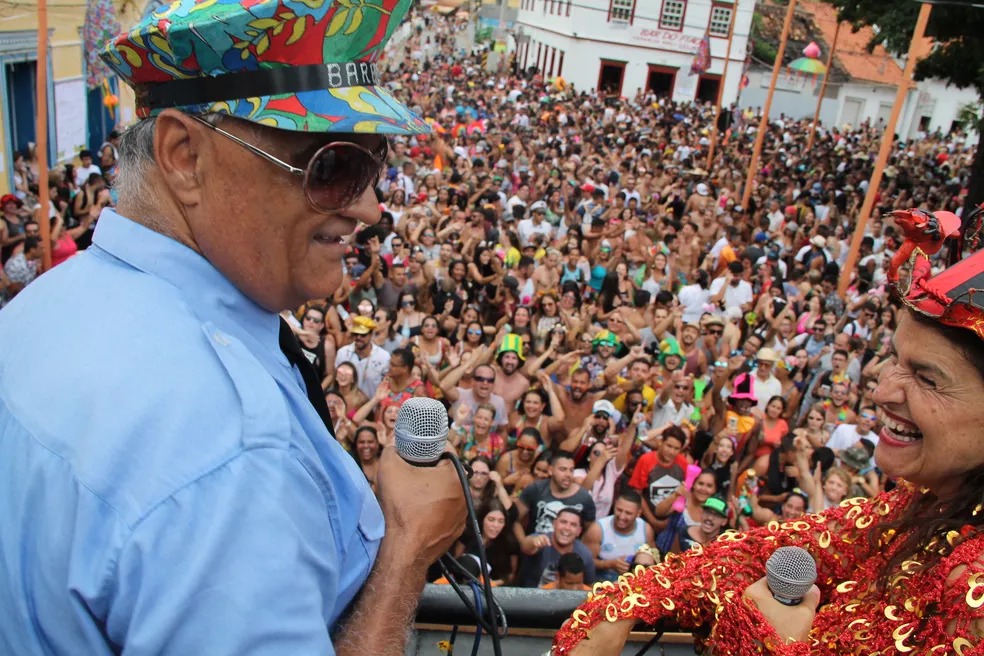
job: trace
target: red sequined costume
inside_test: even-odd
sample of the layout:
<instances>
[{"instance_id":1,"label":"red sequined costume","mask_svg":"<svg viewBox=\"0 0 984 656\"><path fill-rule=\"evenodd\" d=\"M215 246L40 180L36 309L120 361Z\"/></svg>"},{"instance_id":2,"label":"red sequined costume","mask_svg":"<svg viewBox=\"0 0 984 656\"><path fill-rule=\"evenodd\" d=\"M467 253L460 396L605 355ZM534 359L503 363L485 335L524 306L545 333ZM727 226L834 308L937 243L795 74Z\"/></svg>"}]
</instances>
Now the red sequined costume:
<instances>
[{"instance_id":1,"label":"red sequined costume","mask_svg":"<svg viewBox=\"0 0 984 656\"><path fill-rule=\"evenodd\" d=\"M924 557L904 562L882 594L875 586L880 570L901 540L873 551L870 540L881 539L881 531L872 530L881 522L896 518L919 492L908 486L872 499L851 499L825 512L782 523L776 522L744 534L728 533L701 549L667 557L666 562L650 568L638 567L615 582L597 583L591 595L555 637L554 654L566 655L600 622L635 618L651 625L664 617L685 628L711 627L711 634L698 642L716 654L832 655L955 654L962 656L984 654L984 644L974 632L974 622L984 617L984 535L950 532L945 539L956 545L948 556L939 555L940 542L928 544ZM808 550L816 560L821 601L807 642L785 643L752 603L742 599L744 589L765 575L765 561L779 546L798 545ZM912 634L926 617L917 637Z\"/></svg>"}]
</instances>

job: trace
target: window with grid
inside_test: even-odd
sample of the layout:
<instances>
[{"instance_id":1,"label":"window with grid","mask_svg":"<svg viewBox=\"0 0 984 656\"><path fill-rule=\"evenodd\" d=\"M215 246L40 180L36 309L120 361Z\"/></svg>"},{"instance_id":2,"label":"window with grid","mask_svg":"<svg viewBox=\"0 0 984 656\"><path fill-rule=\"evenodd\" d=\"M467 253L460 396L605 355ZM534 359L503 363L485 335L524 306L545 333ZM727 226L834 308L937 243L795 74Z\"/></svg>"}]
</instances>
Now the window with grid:
<instances>
[{"instance_id":1,"label":"window with grid","mask_svg":"<svg viewBox=\"0 0 984 656\"><path fill-rule=\"evenodd\" d=\"M712 36L727 37L729 31L733 8L724 6L713 6L710 14L709 31Z\"/></svg>"},{"instance_id":2,"label":"window with grid","mask_svg":"<svg viewBox=\"0 0 984 656\"><path fill-rule=\"evenodd\" d=\"M610 11L610 20L613 22L630 23L633 15L634 10L635 0L611 0Z\"/></svg>"},{"instance_id":3,"label":"window with grid","mask_svg":"<svg viewBox=\"0 0 984 656\"><path fill-rule=\"evenodd\" d=\"M681 30L683 25L683 20L686 3L685 0L664 0L661 14L659 24L661 28L673 30Z\"/></svg>"}]
</instances>

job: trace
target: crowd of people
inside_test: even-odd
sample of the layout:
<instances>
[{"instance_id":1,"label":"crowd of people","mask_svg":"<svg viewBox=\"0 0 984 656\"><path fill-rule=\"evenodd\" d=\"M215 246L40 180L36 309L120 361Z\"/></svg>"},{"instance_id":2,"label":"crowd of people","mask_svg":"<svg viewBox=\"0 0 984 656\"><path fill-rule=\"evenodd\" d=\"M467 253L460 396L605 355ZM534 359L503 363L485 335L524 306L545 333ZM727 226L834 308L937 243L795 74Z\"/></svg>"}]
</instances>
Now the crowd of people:
<instances>
[{"instance_id":1,"label":"crowd of people","mask_svg":"<svg viewBox=\"0 0 984 656\"><path fill-rule=\"evenodd\" d=\"M879 125L822 127L808 152L809 122L782 117L771 124L749 204L740 203L757 122L755 110L735 110L709 167L707 158L714 107L656 97L642 90L606 100L531 70L486 72L477 53L461 46L468 23L418 14L409 40L387 61L398 95L431 124L432 134L394 138L376 188L383 220L356 233L345 256L345 280L335 295L283 311L322 383L337 439L351 453L374 488L382 451L391 446L399 406L414 395L441 399L448 406L451 442L472 469L470 485L483 533L462 535L455 555L476 554L480 542L489 554L490 578L499 585L578 589L713 539L729 528L742 529L831 507L852 496L872 497L891 486L871 460L882 420L871 398L879 371L889 359L898 310L890 298L886 273L901 236L886 214L909 208L959 210L974 152L962 134L928 134L895 145L845 298L836 293L882 134ZM19 158L19 189L1 200L4 301L41 273L40 220L50 220L53 267L87 246L101 209L112 204L113 140L95 155L83 150L80 165L50 176L48 212L43 211L27 158Z\"/></svg>"}]
</instances>

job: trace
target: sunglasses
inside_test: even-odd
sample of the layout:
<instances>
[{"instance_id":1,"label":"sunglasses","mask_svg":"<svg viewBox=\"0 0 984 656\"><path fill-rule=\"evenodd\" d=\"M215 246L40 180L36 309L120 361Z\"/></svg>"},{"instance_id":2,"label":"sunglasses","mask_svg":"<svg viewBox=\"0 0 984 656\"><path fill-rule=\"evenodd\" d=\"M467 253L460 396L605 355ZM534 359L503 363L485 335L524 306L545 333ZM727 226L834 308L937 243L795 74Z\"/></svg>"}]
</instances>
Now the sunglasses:
<instances>
[{"instance_id":1,"label":"sunglasses","mask_svg":"<svg viewBox=\"0 0 984 656\"><path fill-rule=\"evenodd\" d=\"M317 317L311 316L304 316L305 319L315 323L323 323L323 319Z\"/></svg>"},{"instance_id":2,"label":"sunglasses","mask_svg":"<svg viewBox=\"0 0 984 656\"><path fill-rule=\"evenodd\" d=\"M200 116L192 115L195 120L293 175L303 178L304 193L309 204L314 210L321 212L333 212L350 206L363 195L367 188L375 186L379 179L388 151L388 143L384 137L376 153L359 144L343 141L330 142L315 152L304 169L295 167L226 131L210 123Z\"/></svg>"},{"instance_id":3,"label":"sunglasses","mask_svg":"<svg viewBox=\"0 0 984 656\"><path fill-rule=\"evenodd\" d=\"M410 299L402 301L402 306L410 306L415 305L415 301Z\"/></svg>"},{"instance_id":4,"label":"sunglasses","mask_svg":"<svg viewBox=\"0 0 984 656\"><path fill-rule=\"evenodd\" d=\"M605 419L605 420L609 419L609 415L603 412L599 412L594 414L595 419Z\"/></svg>"},{"instance_id":5,"label":"sunglasses","mask_svg":"<svg viewBox=\"0 0 984 656\"><path fill-rule=\"evenodd\" d=\"M861 416L862 418L873 421L877 421L877 419L876 415L868 413L862 413Z\"/></svg>"},{"instance_id":6,"label":"sunglasses","mask_svg":"<svg viewBox=\"0 0 984 656\"><path fill-rule=\"evenodd\" d=\"M534 452L538 449L535 447L531 447L517 446L516 449L521 451Z\"/></svg>"},{"instance_id":7,"label":"sunglasses","mask_svg":"<svg viewBox=\"0 0 984 656\"><path fill-rule=\"evenodd\" d=\"M473 380L477 382L484 383L494 383L495 379L494 377L473 376Z\"/></svg>"},{"instance_id":8,"label":"sunglasses","mask_svg":"<svg viewBox=\"0 0 984 656\"><path fill-rule=\"evenodd\" d=\"M719 336L723 334L723 329L708 329L707 332L709 334Z\"/></svg>"},{"instance_id":9,"label":"sunglasses","mask_svg":"<svg viewBox=\"0 0 984 656\"><path fill-rule=\"evenodd\" d=\"M474 329L470 329L466 332L470 335L482 335L483 330Z\"/></svg>"}]
</instances>

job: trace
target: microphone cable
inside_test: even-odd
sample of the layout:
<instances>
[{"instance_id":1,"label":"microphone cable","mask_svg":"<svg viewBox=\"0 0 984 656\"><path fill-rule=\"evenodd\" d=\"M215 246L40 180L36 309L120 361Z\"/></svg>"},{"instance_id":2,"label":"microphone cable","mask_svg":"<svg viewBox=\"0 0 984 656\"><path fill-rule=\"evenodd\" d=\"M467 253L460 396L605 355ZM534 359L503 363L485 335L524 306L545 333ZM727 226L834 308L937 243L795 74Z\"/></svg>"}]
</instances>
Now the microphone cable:
<instances>
[{"instance_id":1,"label":"microphone cable","mask_svg":"<svg viewBox=\"0 0 984 656\"><path fill-rule=\"evenodd\" d=\"M470 582L469 585L473 593L474 601L478 611L478 615L482 616L483 612L482 603L482 597L478 583ZM476 632L471 654L471 656L477 656L479 647L481 642L482 630L481 626L476 626Z\"/></svg>"},{"instance_id":2,"label":"microphone cable","mask_svg":"<svg viewBox=\"0 0 984 656\"><path fill-rule=\"evenodd\" d=\"M450 460L454 466L459 478L465 498L468 514L468 520L476 539L480 565L481 581L488 611L488 618L487 631L492 642L494 656L502 656L496 609L497 604L492 593L489 569L481 530L477 518L465 468L455 453L448 451L444 451L439 458ZM472 610L459 586L452 587ZM480 627L486 623L481 614L476 613L476 619ZM479 581L473 581L472 584L477 585ZM453 580L450 576L449 582Z\"/></svg>"}]
</instances>

